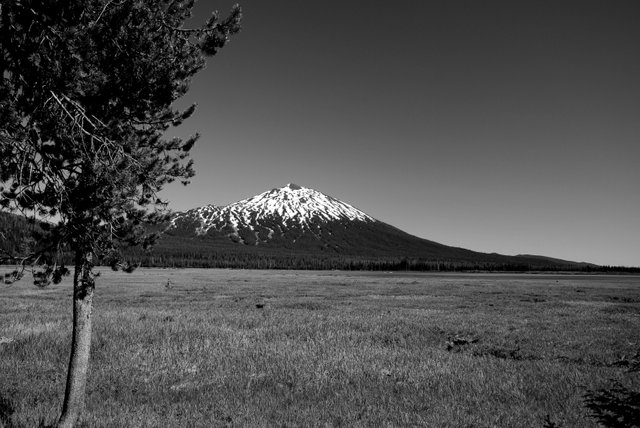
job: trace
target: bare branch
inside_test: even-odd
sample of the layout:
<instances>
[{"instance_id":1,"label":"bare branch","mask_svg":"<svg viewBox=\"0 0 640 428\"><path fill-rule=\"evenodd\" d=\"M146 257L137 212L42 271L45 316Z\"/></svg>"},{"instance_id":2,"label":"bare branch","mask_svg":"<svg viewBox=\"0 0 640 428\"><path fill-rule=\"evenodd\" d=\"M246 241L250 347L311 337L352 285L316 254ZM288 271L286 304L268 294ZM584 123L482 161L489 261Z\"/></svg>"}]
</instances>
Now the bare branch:
<instances>
[{"instance_id":1,"label":"bare branch","mask_svg":"<svg viewBox=\"0 0 640 428\"><path fill-rule=\"evenodd\" d=\"M108 7L112 4L114 0L109 0L105 5L99 14L95 21L90 24L91 27L95 26L98 22ZM120 6L123 3L119 3Z\"/></svg>"}]
</instances>

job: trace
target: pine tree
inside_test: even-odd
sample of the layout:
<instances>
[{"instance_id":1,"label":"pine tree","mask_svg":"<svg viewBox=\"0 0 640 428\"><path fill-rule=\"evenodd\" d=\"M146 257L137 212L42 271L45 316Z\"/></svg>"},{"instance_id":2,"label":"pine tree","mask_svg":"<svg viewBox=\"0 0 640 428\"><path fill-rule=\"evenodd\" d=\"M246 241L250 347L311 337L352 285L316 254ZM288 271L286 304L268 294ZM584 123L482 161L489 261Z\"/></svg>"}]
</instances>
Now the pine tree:
<instances>
[{"instance_id":1,"label":"pine tree","mask_svg":"<svg viewBox=\"0 0 640 428\"><path fill-rule=\"evenodd\" d=\"M91 313L95 282L94 262L109 260L114 268L133 269L118 256L123 245L151 246L157 236L146 232L145 224L163 222L167 217L166 202L158 198L158 192L168 183L178 180L186 184L195 173L188 154L198 137L166 139L162 137L169 126L178 126L194 112L194 105L182 112L173 108L172 103L187 92L192 77L205 66L206 57L214 55L240 27L241 11L237 5L224 20L214 13L206 23L197 28L183 28L195 2L187 0L76 0L59 1L17 0L0 4L0 208L56 223L47 232L44 246L30 246L24 254L5 256L4 260L17 261L23 268L14 273L15 279L20 277L26 263L38 261L45 264L37 277L41 285L59 281L68 271L61 260L65 250L74 253L72 349L60 427L74 426L83 408L91 335Z\"/></svg>"}]
</instances>

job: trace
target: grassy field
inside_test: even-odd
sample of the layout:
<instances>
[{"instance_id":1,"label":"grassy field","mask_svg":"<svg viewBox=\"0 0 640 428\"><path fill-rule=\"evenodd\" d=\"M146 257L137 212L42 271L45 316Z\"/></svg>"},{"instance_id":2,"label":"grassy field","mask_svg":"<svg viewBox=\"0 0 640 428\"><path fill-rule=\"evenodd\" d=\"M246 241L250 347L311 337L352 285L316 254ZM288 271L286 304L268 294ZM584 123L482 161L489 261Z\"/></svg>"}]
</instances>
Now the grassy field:
<instances>
[{"instance_id":1,"label":"grassy field","mask_svg":"<svg viewBox=\"0 0 640 428\"><path fill-rule=\"evenodd\" d=\"M84 426L208 427L213 426L294 426L589 427L598 425L585 406L585 393L615 386L640 391L640 277L624 276L444 274L278 271L188 270L141 269L131 274L106 271L97 281L92 354ZM53 423L61 405L70 340L71 280L40 291L26 278L19 283L0 286L0 425L27 427Z\"/></svg>"}]
</instances>

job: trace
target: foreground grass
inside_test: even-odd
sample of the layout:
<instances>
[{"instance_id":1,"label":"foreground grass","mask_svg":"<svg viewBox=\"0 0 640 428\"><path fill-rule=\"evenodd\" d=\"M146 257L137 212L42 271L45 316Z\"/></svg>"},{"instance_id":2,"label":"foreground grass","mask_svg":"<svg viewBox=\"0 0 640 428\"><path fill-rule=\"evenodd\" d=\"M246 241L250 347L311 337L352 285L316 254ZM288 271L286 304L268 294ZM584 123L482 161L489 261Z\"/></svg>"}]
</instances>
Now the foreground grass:
<instances>
[{"instance_id":1,"label":"foreground grass","mask_svg":"<svg viewBox=\"0 0 640 428\"><path fill-rule=\"evenodd\" d=\"M640 390L640 373L630 365L640 348L640 278L627 276L459 275L276 271L186 270L141 269L130 275L106 271L97 283L91 368L83 426L343 426L542 427L545 419L565 428L597 426L584 405L585 392L608 387L614 380L633 390ZM35 426L54 422L61 406L71 332L71 287L69 281L41 291L25 281L0 288L0 360L0 426Z\"/></svg>"}]
</instances>

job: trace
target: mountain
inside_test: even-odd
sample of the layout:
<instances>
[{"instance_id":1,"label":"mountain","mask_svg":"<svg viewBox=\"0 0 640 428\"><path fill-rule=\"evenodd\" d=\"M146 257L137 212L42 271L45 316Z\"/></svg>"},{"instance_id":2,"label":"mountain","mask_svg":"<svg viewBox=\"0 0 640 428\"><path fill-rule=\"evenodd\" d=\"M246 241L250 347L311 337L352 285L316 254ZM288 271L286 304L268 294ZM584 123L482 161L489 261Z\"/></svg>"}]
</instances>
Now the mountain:
<instances>
[{"instance_id":1,"label":"mountain","mask_svg":"<svg viewBox=\"0 0 640 428\"><path fill-rule=\"evenodd\" d=\"M598 272L638 272L630 268L579 263L533 255L506 256L494 253L488 254L445 245L411 235L376 219L351 205L312 189L289 184L223 207L210 205L175 214L169 223L163 226L161 238L152 253L143 252L140 248L125 248L125 255L131 262L141 262L143 266L326 269L408 270L564 270ZM0 254L14 253L28 246L38 245L44 233L39 224L20 216L0 211Z\"/></svg>"},{"instance_id":2,"label":"mountain","mask_svg":"<svg viewBox=\"0 0 640 428\"><path fill-rule=\"evenodd\" d=\"M570 269L580 267L578 263L530 255L510 256L483 253L445 245L411 235L376 219L349 204L315 190L293 184L270 190L250 198L224 206L209 205L175 214L156 250L158 260L151 260L151 264L165 264L167 259L189 260L190 265L210 265L240 267L244 263L251 267L292 267L308 266L340 268L374 264L380 267L403 265L407 268L431 268L452 267L503 269ZM226 260L236 260L227 264Z\"/></svg>"}]
</instances>

